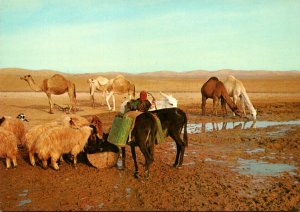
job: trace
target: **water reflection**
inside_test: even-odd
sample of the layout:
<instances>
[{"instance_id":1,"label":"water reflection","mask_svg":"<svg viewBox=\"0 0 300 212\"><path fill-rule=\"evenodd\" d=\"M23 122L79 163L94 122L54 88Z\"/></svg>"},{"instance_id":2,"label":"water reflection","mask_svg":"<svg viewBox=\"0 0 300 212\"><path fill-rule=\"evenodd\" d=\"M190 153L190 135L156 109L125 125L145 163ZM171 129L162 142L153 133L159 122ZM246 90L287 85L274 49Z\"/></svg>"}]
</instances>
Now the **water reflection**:
<instances>
[{"instance_id":1,"label":"water reflection","mask_svg":"<svg viewBox=\"0 0 300 212\"><path fill-rule=\"evenodd\" d=\"M270 126L283 125L296 124L296 125L300 124L300 120L288 121L283 122L269 121L255 121L257 120L252 121L246 120L248 121L241 121L221 122L214 122L208 123L204 122L200 123L191 123L187 125L187 127L188 133L192 134L203 133L211 131L215 131L233 129L243 129L258 128L262 128Z\"/></svg>"},{"instance_id":2,"label":"water reflection","mask_svg":"<svg viewBox=\"0 0 300 212\"><path fill-rule=\"evenodd\" d=\"M239 158L238 161L239 165L240 165L237 171L242 174L246 175L250 174L251 175L258 175L275 176L279 176L281 173L286 172L292 175L295 175L295 172L292 172L297 169L294 165L282 164L275 164L269 163L264 161L250 160Z\"/></svg>"}]
</instances>

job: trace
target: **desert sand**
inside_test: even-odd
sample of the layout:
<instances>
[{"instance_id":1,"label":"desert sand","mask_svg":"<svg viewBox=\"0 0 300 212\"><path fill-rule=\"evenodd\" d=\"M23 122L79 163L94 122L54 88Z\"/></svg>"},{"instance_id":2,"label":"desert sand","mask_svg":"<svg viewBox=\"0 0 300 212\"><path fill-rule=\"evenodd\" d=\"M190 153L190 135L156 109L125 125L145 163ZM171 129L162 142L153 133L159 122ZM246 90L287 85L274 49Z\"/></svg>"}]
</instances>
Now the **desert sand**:
<instances>
[{"instance_id":1,"label":"desert sand","mask_svg":"<svg viewBox=\"0 0 300 212\"><path fill-rule=\"evenodd\" d=\"M300 72L251 72L222 71L218 72L197 72L181 74L169 72L125 76L136 84L136 91L147 90L160 100L159 90L178 98L178 107L184 110L188 116L189 138L189 145L186 149L183 166L179 168L171 167L175 160L176 148L175 143L168 137L164 143L155 146L154 162L150 169L150 179L145 179L143 173L144 158L137 148L137 156L140 169L140 179L133 178L134 167L129 147L127 147L126 169L121 171L119 162L115 167L108 169L96 169L89 164L83 155L79 158L79 164L75 167L67 163L62 163L58 172L50 168L45 170L41 166L31 167L26 150L20 146L18 157L18 168L6 169L4 158L0 164L0 210L7 211L42 210L131 210L193 210L300 210L300 159L299 155L300 145ZM1 69L0 74L0 115L17 116L20 112L24 113L29 121L25 123L27 129L57 118L66 113L55 108L54 114L49 114L48 100L45 94L31 91L28 85L18 77L30 73L38 83L55 72L45 70L37 72L19 69ZM229 74L234 75L242 81L254 106L257 110L257 121L232 116L230 112L224 117L211 115L212 100L207 101L207 116L201 116L201 99L200 88L209 77L215 76L222 80ZM66 75L67 78L75 82L77 90L78 114L85 117L96 114L100 117L106 132L108 131L117 112L109 111L105 105L100 105L101 93L96 94L96 108L91 108L87 78L98 76L95 74ZM63 106L69 105L69 97L65 94L60 96L53 96L54 103ZM116 94L117 111L125 96ZM119 73L105 73L110 79Z\"/></svg>"}]
</instances>

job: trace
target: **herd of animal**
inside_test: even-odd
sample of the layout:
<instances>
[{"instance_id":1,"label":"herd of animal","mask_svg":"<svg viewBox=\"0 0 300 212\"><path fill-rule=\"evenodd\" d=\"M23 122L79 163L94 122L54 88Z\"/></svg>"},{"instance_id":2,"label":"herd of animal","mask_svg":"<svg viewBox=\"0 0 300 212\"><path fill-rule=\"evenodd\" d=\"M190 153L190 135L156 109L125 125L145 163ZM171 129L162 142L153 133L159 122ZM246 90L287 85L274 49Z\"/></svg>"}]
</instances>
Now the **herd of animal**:
<instances>
[{"instance_id":1,"label":"herd of animal","mask_svg":"<svg viewBox=\"0 0 300 212\"><path fill-rule=\"evenodd\" d=\"M37 157L45 169L48 165L48 160L51 160L50 165L56 170L60 169L56 161L62 160L62 155L67 154L71 155L75 166L77 162L77 155L84 150L92 152L102 151L105 144L109 150L115 151L117 148L107 142L106 136L103 136L102 121L96 116L86 118L76 115L66 115L59 119L40 125L35 126L26 131L23 121L27 121L24 115L16 118L5 116L0 118L0 157L6 158L6 167L17 166L16 156L19 144L27 148L29 160L31 165L36 166L36 159ZM165 137L170 136L176 143L177 150L174 166L176 167L182 165L185 148L188 144L187 131L187 117L184 111L177 107L177 101L173 96L161 93L164 99L156 102L156 106L150 111L143 113L136 118L134 127L131 133L131 138L135 141L128 144L131 146L132 157L135 165L135 177L137 177L138 169L136 158L135 147L138 145L145 158L145 171L148 173L150 166L153 161L153 153L154 147L157 142L156 134L159 127L155 119L159 118ZM204 83L201 89L202 99L202 114L206 115L206 101L209 97L213 99L213 113L217 115L217 108L221 100L222 110L223 114L227 113L226 108L226 103L235 115L242 116L242 112L238 108L236 103L238 98L240 98L244 115L246 115L245 108L245 104L247 106L253 119L256 119L256 111L251 102L241 81L230 75L226 81L222 82L215 77L211 77L208 81ZM101 76L95 79L88 80L93 108L94 106L94 95L96 90L101 91L106 98L105 99L109 110L115 110L115 103L114 94L121 94L128 93L130 99L135 97L135 85L120 75L110 80ZM54 104L51 98L51 94L58 95L68 92L70 99L73 111L76 112L76 93L75 84L67 80L62 75L56 74L52 77L44 80L41 85L37 85L30 74L20 78L27 82L34 91L42 91L46 93L49 101L50 113L53 113ZM122 151L123 166L125 166L125 147L121 147ZM126 101L121 104L120 112L122 113L127 102ZM110 106L109 100L113 96L113 107ZM183 139L180 137L183 131ZM232 101L230 97L234 97Z\"/></svg>"}]
</instances>

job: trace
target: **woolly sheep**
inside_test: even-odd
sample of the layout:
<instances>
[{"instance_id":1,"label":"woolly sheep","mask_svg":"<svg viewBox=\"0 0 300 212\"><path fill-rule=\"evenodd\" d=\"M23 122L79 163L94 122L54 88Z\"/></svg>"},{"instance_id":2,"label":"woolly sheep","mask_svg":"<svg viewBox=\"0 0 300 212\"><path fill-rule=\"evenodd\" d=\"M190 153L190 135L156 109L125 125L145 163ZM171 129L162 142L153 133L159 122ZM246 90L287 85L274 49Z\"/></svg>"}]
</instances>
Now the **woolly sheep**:
<instances>
[{"instance_id":1,"label":"woolly sheep","mask_svg":"<svg viewBox=\"0 0 300 212\"><path fill-rule=\"evenodd\" d=\"M89 125L89 124L88 120L84 118L79 116L74 115L72 116L64 116L61 118L51 122L40 125L37 125L28 130L28 132L26 133L23 145L27 148L29 155L29 159L32 166L36 166L35 165L34 153L32 151L32 147L34 146L35 142L39 136L48 130L54 127L58 126L62 126L74 128L80 128L78 127Z\"/></svg>"},{"instance_id":2,"label":"woolly sheep","mask_svg":"<svg viewBox=\"0 0 300 212\"><path fill-rule=\"evenodd\" d=\"M14 167L18 166L17 165L16 154L17 156L17 146L18 140L16 136L10 131L2 128L0 128L0 157L6 158L6 168L10 168L11 166L11 160L12 162Z\"/></svg>"},{"instance_id":3,"label":"woolly sheep","mask_svg":"<svg viewBox=\"0 0 300 212\"><path fill-rule=\"evenodd\" d=\"M31 154L37 153L38 157L42 162L44 168L47 168L47 161L51 156L51 165L55 170L59 170L58 164L55 162L64 154L71 153L74 159L74 166L77 162L77 156L84 148L88 140L88 139L92 132L92 128L88 126L84 126L76 129L68 127L62 126L56 126L46 131L41 135L39 136L31 150Z\"/></svg>"},{"instance_id":4,"label":"woolly sheep","mask_svg":"<svg viewBox=\"0 0 300 212\"><path fill-rule=\"evenodd\" d=\"M26 131L23 121L17 118L13 118L8 116L3 116L5 117L0 118L0 128L2 128L11 131L16 136L18 140L18 144L22 144L24 142L24 138Z\"/></svg>"}]
</instances>

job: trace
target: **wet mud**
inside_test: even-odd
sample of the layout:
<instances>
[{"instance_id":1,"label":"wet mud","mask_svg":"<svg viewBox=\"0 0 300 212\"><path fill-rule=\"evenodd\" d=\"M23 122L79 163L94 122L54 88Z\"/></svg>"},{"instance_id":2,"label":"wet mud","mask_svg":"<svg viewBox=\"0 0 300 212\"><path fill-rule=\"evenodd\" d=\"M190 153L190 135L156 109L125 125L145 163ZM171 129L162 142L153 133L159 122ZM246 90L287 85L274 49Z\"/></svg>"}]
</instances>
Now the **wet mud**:
<instances>
[{"instance_id":1,"label":"wet mud","mask_svg":"<svg viewBox=\"0 0 300 212\"><path fill-rule=\"evenodd\" d=\"M139 179L133 178L134 166L129 146L126 149L126 170L122 169L120 159L115 167L108 169L96 169L87 162L84 155L80 155L78 165L74 167L66 162L61 163L59 172L49 168L45 170L39 165L32 167L29 163L27 152L24 148L19 148L18 163L18 168L6 170L3 158L0 164L0 210L6 211L43 210L83 210L87 211L116 210L181 210L185 211L218 210L300 210L300 153L300 105L299 98L293 98L288 101L276 100L266 103L264 98L254 98L254 104L258 110L258 115L256 123L251 120L234 117L229 114L225 117L208 115L201 116L200 104L190 100L179 105L188 115L189 144L185 152L183 167L173 168L176 152L175 142L169 137L164 143L155 146L154 161L150 169L150 177L146 179L143 170L144 159L141 153L137 148L137 156L139 168ZM1 111L8 113L17 113L20 109L30 118L27 128L59 116L63 113L56 111L56 115L49 115L42 109L32 109L29 105L34 103L29 100L20 105L13 99L7 99L5 107L1 105ZM94 113L101 117L105 132L110 127L116 112L108 112L104 106L93 110L88 105L81 105L79 114L84 115Z\"/></svg>"}]
</instances>

